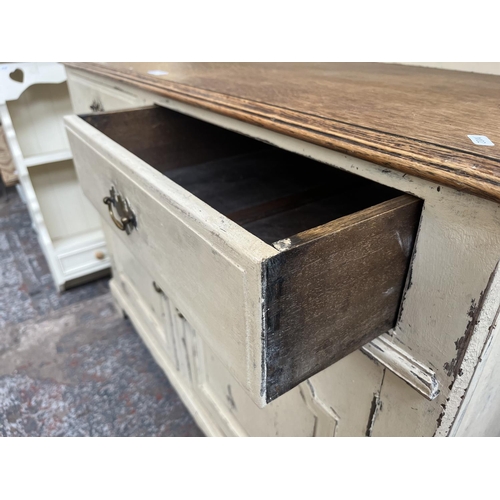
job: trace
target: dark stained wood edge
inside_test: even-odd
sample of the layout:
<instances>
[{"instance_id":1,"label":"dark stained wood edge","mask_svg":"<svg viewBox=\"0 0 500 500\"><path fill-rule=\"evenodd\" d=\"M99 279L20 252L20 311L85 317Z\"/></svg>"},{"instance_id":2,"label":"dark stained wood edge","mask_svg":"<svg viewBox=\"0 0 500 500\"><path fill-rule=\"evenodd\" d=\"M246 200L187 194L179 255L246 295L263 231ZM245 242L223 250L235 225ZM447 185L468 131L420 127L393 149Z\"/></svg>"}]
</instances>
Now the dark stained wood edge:
<instances>
[{"instance_id":1,"label":"dark stained wood edge","mask_svg":"<svg viewBox=\"0 0 500 500\"><path fill-rule=\"evenodd\" d=\"M376 337L394 327L396 323L417 233L423 204L421 200L408 195L399 197L322 226L316 233L312 230L301 233L313 236L267 260L262 264L263 372L261 393L268 403L310 377L358 349Z\"/></svg>"},{"instance_id":2,"label":"dark stained wood edge","mask_svg":"<svg viewBox=\"0 0 500 500\"><path fill-rule=\"evenodd\" d=\"M319 226L314 227L283 240L278 241L273 244L278 250L289 250L311 242L326 236L367 221L369 219L400 208L410 205L420 204L421 200L410 195L405 194L391 199L357 212L353 213Z\"/></svg>"},{"instance_id":3,"label":"dark stained wood edge","mask_svg":"<svg viewBox=\"0 0 500 500\"><path fill-rule=\"evenodd\" d=\"M244 99L182 84L172 82L165 79L158 80L152 76L144 75L128 70L116 70L97 63L64 63L69 67L100 75L132 85L154 93L205 109L327 148L412 175L446 186L500 203L500 162L487 157L453 148L449 148L400 136L278 107L268 104Z\"/></svg>"}]
</instances>

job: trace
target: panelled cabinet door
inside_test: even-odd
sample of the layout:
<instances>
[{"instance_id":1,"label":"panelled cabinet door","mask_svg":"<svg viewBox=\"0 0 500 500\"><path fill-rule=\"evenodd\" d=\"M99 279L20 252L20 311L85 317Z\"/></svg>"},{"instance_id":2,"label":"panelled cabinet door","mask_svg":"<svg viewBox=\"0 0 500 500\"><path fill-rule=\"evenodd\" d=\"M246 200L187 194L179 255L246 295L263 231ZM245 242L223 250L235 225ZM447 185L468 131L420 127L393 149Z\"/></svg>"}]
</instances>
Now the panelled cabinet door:
<instances>
[{"instance_id":1,"label":"panelled cabinet door","mask_svg":"<svg viewBox=\"0 0 500 500\"><path fill-rule=\"evenodd\" d=\"M309 381L303 383L263 409L258 408L240 385L189 324L174 303L159 289L152 286L153 280L144 268L121 243L111 231L105 228L108 245L112 252L113 268L113 278L111 288L120 306L124 306L130 314L138 331L173 383L181 384L176 387L185 402L196 401L196 411L192 410L199 423L206 429L200 421L200 411L218 430L211 433L235 436L335 436L338 417L322 400L318 399L315 390ZM155 296L151 294L150 288L154 290Z\"/></svg>"}]
</instances>

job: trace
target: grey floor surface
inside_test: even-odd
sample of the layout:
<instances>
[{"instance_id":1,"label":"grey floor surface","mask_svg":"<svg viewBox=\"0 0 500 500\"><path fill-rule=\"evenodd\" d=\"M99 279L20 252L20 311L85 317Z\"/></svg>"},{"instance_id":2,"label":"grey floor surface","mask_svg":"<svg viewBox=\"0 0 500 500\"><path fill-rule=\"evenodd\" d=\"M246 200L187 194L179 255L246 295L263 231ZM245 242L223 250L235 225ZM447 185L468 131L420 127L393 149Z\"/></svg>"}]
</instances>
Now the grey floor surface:
<instances>
[{"instance_id":1,"label":"grey floor surface","mask_svg":"<svg viewBox=\"0 0 500 500\"><path fill-rule=\"evenodd\" d=\"M49 271L33 230L28 212L14 188L9 188L0 199L0 436L203 436L201 432L161 370L156 364L129 321L122 318L114 307L106 278L58 294L54 286Z\"/></svg>"}]
</instances>

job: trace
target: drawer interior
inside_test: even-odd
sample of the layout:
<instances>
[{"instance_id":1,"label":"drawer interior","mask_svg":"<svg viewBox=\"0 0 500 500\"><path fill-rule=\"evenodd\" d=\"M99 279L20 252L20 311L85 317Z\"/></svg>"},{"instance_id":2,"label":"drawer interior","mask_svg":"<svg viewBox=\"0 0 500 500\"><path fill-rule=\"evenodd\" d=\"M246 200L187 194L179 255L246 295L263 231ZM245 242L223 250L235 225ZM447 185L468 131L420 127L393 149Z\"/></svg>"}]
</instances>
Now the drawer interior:
<instances>
[{"instance_id":1,"label":"drawer interior","mask_svg":"<svg viewBox=\"0 0 500 500\"><path fill-rule=\"evenodd\" d=\"M83 119L122 146L203 201L259 238L270 244L396 197L402 193L387 187L307 158L171 110L156 106L142 109L102 114L83 115Z\"/></svg>"},{"instance_id":2,"label":"drawer interior","mask_svg":"<svg viewBox=\"0 0 500 500\"><path fill-rule=\"evenodd\" d=\"M80 116L84 120L69 118L71 137L75 145L75 156L91 200L105 213L101 200L93 187L96 182L103 188L114 182L121 183L127 197L127 171L138 166L137 161L109 144L109 138L197 198L192 208L182 193L168 185L176 204L187 203L185 213L173 206L162 215L158 210L162 206L148 192L157 176L145 176L143 189L130 190L133 204L141 211L142 234L159 236L152 241L122 233L117 236L131 245L133 255L144 260L149 271L180 306L187 320L203 334L259 405L267 404L303 381L351 353L377 336L395 326L422 210L421 200L355 175L243 135L159 106L146 108ZM275 251L236 228L232 239L226 238L218 218L205 217L199 199L279 251ZM208 234L207 228L213 231L209 241L199 236ZM193 219L186 223L179 219L181 215ZM111 147L109 158L100 152ZM128 158L125 165L118 160L121 155ZM164 203L168 205L168 192L165 188Z\"/></svg>"}]
</instances>

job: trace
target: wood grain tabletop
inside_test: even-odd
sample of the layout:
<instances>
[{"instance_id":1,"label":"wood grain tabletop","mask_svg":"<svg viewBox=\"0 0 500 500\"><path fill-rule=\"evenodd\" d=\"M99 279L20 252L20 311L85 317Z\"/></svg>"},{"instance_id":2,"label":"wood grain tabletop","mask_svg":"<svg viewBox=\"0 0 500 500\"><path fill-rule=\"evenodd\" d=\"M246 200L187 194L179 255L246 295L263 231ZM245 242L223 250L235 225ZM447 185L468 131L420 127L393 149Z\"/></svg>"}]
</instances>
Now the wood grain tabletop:
<instances>
[{"instance_id":1,"label":"wood grain tabletop","mask_svg":"<svg viewBox=\"0 0 500 500\"><path fill-rule=\"evenodd\" d=\"M102 75L184 102L413 175L472 194L500 202L500 76L392 64L372 63L127 63L65 63L70 67ZM476 145L468 135L486 136L493 145Z\"/></svg>"}]
</instances>

